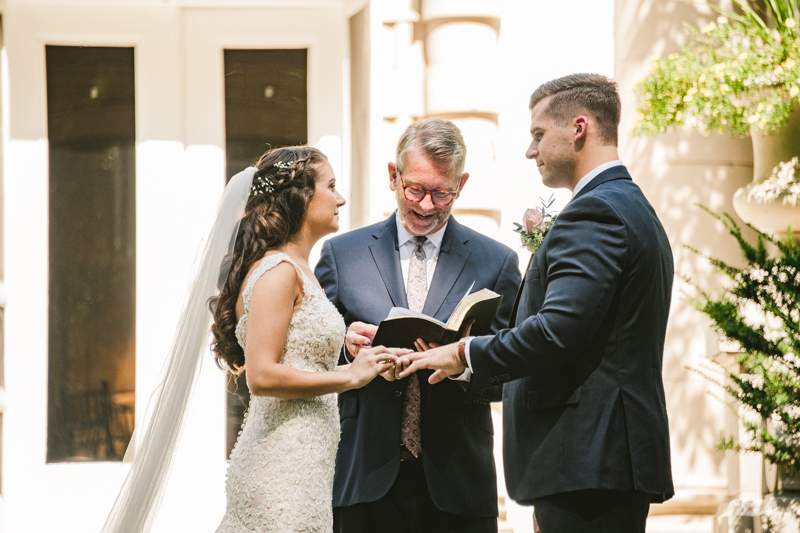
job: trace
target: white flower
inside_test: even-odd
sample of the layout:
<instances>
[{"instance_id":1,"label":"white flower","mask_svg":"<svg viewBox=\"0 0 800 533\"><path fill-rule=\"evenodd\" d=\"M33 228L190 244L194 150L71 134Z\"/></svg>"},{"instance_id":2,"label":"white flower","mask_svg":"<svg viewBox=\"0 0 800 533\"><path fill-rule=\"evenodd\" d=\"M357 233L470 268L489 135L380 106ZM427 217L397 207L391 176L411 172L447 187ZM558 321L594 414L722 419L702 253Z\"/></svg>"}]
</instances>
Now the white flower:
<instances>
[{"instance_id":1,"label":"white flower","mask_svg":"<svg viewBox=\"0 0 800 533\"><path fill-rule=\"evenodd\" d=\"M769 178L755 185L748 186L747 191L747 199L753 201L760 203L770 203L781 199L784 205L788 205L797 206L800 198L800 183L796 180L797 174L800 169L800 158L796 157L787 162L781 162L774 168Z\"/></svg>"}]
</instances>

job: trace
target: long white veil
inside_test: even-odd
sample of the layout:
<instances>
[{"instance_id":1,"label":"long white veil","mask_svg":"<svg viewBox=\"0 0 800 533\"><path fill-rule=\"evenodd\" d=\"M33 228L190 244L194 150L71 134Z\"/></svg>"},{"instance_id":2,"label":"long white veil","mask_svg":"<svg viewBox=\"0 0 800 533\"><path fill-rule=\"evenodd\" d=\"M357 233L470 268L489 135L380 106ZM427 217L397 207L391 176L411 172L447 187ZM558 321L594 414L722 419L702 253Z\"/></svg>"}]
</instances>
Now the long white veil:
<instances>
[{"instance_id":1,"label":"long white veil","mask_svg":"<svg viewBox=\"0 0 800 533\"><path fill-rule=\"evenodd\" d=\"M140 533L149 531L162 498L192 392L198 376L202 357L208 344L211 318L207 300L218 292L218 281L227 277L227 271L221 271L222 260L232 252L235 238L250 192L256 168L250 167L234 176L225 189L220 201L216 220L206 243L196 276L191 284L187 302L179 321L171 350L156 389L152 395L144 415L140 417L123 461L133 462L101 533Z\"/></svg>"}]
</instances>

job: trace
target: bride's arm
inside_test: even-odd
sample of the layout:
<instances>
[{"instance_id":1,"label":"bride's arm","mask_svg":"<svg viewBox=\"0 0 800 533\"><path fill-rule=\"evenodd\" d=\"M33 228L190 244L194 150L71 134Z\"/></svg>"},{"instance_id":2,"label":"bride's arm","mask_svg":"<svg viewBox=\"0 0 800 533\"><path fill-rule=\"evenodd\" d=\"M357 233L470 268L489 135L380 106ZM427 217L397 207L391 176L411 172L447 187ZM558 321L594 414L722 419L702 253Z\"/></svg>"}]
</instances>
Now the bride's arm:
<instances>
[{"instance_id":1,"label":"bride's arm","mask_svg":"<svg viewBox=\"0 0 800 533\"><path fill-rule=\"evenodd\" d=\"M283 262L263 274L254 285L249 308L245 358L247 383L251 393L258 396L270 396L285 399L295 399L312 397L334 392L341 392L365 385L379 373L394 365L394 355L384 350L374 350L358 365L351 365L342 371L320 372L308 372L296 369L280 363L292 315L302 300L302 286L295 268L287 262Z\"/></svg>"}]
</instances>

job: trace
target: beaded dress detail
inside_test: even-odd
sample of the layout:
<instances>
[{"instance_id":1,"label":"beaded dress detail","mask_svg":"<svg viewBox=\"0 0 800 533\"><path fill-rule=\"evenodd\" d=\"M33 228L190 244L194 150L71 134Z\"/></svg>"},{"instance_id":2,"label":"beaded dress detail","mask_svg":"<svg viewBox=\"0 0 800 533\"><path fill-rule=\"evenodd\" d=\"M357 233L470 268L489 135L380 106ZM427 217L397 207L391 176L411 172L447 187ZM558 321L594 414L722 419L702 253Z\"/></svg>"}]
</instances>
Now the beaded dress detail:
<instances>
[{"instance_id":1,"label":"beaded dress detail","mask_svg":"<svg viewBox=\"0 0 800 533\"><path fill-rule=\"evenodd\" d=\"M336 393L298 400L286 400L261 396L253 396L235 447L231 454L226 483L227 510L216 533L272 532L332 532L332 493L335 457L340 436L339 414ZM303 371L331 371L335 369L346 331L343 319L324 294L286 253L277 253L265 257L248 279L243 292L244 310L235 330L238 341L244 350L250 301L255 283L267 271L285 260L293 265L303 280L304 295L300 308L291 319L283 352L281 363Z\"/></svg>"}]
</instances>

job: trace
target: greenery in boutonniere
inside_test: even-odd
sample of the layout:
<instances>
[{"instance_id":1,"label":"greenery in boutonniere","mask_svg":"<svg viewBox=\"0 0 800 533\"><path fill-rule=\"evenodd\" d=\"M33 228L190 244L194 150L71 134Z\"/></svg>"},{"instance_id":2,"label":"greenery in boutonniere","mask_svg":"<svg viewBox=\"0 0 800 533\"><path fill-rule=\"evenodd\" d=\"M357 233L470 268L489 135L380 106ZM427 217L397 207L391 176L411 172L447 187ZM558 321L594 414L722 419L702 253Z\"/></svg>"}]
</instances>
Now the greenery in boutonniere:
<instances>
[{"instance_id":1,"label":"greenery in boutonniere","mask_svg":"<svg viewBox=\"0 0 800 533\"><path fill-rule=\"evenodd\" d=\"M638 97L637 118L633 131L637 135L662 133L670 126L687 125L704 132L719 131L745 136L752 128L764 132L770 132L784 126L800 94L800 47L798 41L798 0L766 0L767 13L763 16L751 7L751 0L733 0L740 9L741 15L710 5L724 15L701 30L689 27L689 42L681 51L662 58L654 56L650 74L633 88Z\"/></svg>"},{"instance_id":2,"label":"greenery in boutonniere","mask_svg":"<svg viewBox=\"0 0 800 533\"><path fill-rule=\"evenodd\" d=\"M541 202L541 207L537 208L530 208L525 211L523 218L523 224L514 223L515 228L514 231L520 234L521 243L523 247L527 248L531 253L535 253L538 248L542 243L547 233L555 222L556 216L548 211L554 202L554 196L552 196L546 201L540 198Z\"/></svg>"},{"instance_id":3,"label":"greenery in boutonniere","mask_svg":"<svg viewBox=\"0 0 800 533\"><path fill-rule=\"evenodd\" d=\"M729 373L730 384L723 386L737 404L744 406L755 416L751 419L744 415L742 422L749 438L746 443L733 437L723 437L720 447L726 449L761 452L768 461L795 471L800 465L800 356L800 248L791 237L779 241L759 231L755 245L745 240L739 227L729 215L719 216L705 209L723 223L738 243L746 265L740 269L717 259L707 258L731 283L718 298L714 298L698 287L699 297L691 300L695 307L710 317L719 334L740 346L739 362L743 373ZM770 242L778 252L771 257L768 252L764 242Z\"/></svg>"}]
</instances>

